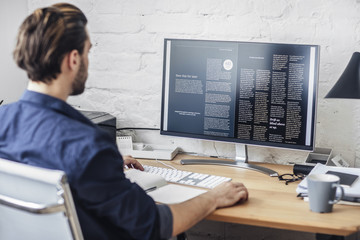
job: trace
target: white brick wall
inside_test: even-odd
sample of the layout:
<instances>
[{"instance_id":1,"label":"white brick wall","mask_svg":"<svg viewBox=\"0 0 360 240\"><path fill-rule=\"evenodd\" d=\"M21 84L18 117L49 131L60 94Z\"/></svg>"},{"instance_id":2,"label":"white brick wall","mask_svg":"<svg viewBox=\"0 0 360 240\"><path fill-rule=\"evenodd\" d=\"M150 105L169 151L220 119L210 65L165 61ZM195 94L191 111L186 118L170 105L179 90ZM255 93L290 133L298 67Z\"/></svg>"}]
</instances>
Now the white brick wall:
<instances>
[{"instance_id":1,"label":"white brick wall","mask_svg":"<svg viewBox=\"0 0 360 240\"><path fill-rule=\"evenodd\" d=\"M321 45L319 96L318 102L317 147L332 147L335 154L342 154L345 159L354 164L360 155L360 136L359 121L360 113L359 100L324 99L325 94L329 91L341 74L354 51L359 51L360 43L360 0L317 0L275 0L269 1L249 0L79 0L68 1L80 7L88 15L91 39L94 46L90 58L89 78L86 91L82 96L70 98L69 102L86 109L109 111L118 118L118 127L160 127L160 107L161 95L163 37L205 39L316 44ZM187 151L203 152L207 154L233 155L233 148L230 144L161 136L155 131L137 131L132 133L137 141L152 142L166 144L175 144L182 147ZM284 162L293 161L302 162L307 153L297 151L250 147L248 152L252 161ZM54 3L54 0L28 0L29 10Z\"/></svg>"}]
</instances>

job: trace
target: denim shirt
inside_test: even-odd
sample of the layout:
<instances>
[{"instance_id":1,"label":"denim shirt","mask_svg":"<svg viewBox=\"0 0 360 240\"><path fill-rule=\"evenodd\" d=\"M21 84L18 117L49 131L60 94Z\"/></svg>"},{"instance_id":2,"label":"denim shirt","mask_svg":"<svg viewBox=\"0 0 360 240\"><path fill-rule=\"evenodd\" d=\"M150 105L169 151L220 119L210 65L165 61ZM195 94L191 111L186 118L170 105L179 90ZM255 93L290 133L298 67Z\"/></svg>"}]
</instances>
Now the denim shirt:
<instances>
[{"instance_id":1,"label":"denim shirt","mask_svg":"<svg viewBox=\"0 0 360 240\"><path fill-rule=\"evenodd\" d=\"M61 170L67 174L82 231L85 239L153 239L170 238L172 231L172 216L169 207L165 205L156 205L152 199L136 184L132 183L125 177L123 169L123 159L111 137L95 125L79 112L62 100L43 94L31 91L26 91L18 102L0 107L0 157L11 160L31 165Z\"/></svg>"}]
</instances>

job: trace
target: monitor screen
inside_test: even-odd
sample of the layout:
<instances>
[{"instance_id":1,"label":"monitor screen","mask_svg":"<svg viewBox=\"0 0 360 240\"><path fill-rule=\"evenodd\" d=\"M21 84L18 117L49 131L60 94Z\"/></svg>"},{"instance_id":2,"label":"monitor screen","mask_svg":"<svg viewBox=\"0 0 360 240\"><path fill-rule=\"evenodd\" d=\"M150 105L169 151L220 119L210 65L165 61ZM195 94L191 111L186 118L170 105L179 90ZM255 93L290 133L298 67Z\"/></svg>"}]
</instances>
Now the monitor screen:
<instances>
[{"instance_id":1,"label":"monitor screen","mask_svg":"<svg viewBox=\"0 0 360 240\"><path fill-rule=\"evenodd\" d=\"M265 43L174 39L164 39L164 47L161 134L168 135L223 141L265 146L309 150L313 150L316 119L316 107L319 55L319 46L313 45Z\"/></svg>"}]
</instances>

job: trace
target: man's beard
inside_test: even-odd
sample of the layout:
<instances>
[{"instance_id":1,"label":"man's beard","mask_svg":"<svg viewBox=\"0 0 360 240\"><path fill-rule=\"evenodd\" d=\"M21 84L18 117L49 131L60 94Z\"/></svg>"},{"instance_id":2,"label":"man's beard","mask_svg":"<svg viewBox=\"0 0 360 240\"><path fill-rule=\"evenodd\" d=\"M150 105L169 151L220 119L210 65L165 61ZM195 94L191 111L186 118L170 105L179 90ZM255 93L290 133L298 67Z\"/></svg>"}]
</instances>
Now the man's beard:
<instances>
[{"instance_id":1,"label":"man's beard","mask_svg":"<svg viewBox=\"0 0 360 240\"><path fill-rule=\"evenodd\" d=\"M72 93L69 95L73 96L78 95L84 92L85 87L85 83L88 76L86 67L83 60L81 60L80 65L79 71L75 77L74 81L72 85Z\"/></svg>"}]
</instances>

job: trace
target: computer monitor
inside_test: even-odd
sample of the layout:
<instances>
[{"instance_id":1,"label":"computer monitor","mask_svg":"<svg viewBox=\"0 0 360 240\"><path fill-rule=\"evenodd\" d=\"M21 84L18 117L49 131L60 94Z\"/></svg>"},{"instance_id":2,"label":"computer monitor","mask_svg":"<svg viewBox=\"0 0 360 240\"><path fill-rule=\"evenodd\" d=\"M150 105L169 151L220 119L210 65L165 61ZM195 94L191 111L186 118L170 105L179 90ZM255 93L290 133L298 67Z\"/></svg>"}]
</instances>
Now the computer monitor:
<instances>
[{"instance_id":1,"label":"computer monitor","mask_svg":"<svg viewBox=\"0 0 360 240\"><path fill-rule=\"evenodd\" d=\"M230 165L245 167L264 172L270 175L275 173L254 165L247 164L247 144L274 147L297 149L311 151L314 147L314 143L316 119L317 91L319 56L319 46L315 45L245 42L173 39L164 39L163 79L162 100L161 134L168 135L218 141L234 142L238 146L245 143L245 165L236 161ZM229 166L228 162L182 160L188 164L224 164Z\"/></svg>"}]
</instances>

